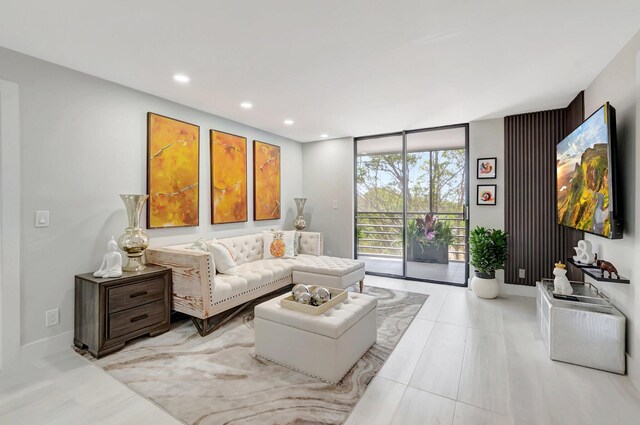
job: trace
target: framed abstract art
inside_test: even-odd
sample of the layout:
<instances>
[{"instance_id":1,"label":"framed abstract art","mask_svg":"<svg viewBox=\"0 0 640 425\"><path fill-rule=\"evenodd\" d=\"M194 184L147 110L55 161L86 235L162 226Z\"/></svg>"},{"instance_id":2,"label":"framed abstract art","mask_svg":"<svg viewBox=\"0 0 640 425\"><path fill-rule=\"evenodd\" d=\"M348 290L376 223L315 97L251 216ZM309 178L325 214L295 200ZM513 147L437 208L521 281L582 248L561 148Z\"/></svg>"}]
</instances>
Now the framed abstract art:
<instances>
[{"instance_id":1,"label":"framed abstract art","mask_svg":"<svg viewBox=\"0 0 640 425\"><path fill-rule=\"evenodd\" d=\"M494 183L494 185L477 185L477 205L496 205L496 193L497 187Z\"/></svg>"},{"instance_id":2,"label":"framed abstract art","mask_svg":"<svg viewBox=\"0 0 640 425\"><path fill-rule=\"evenodd\" d=\"M496 156L491 158L478 158L477 163L477 179L495 179L497 174L496 175L497 167L497 160Z\"/></svg>"},{"instance_id":3,"label":"framed abstract art","mask_svg":"<svg viewBox=\"0 0 640 425\"><path fill-rule=\"evenodd\" d=\"M199 221L199 126L150 112L147 115L147 188L149 199L147 211L147 228L163 228L197 226Z\"/></svg>"},{"instance_id":4,"label":"framed abstract art","mask_svg":"<svg viewBox=\"0 0 640 425\"><path fill-rule=\"evenodd\" d=\"M211 181L211 220L212 224L247 222L247 139L241 136L210 129L210 159Z\"/></svg>"},{"instance_id":5,"label":"framed abstract art","mask_svg":"<svg viewBox=\"0 0 640 425\"><path fill-rule=\"evenodd\" d=\"M253 191L254 197L254 220L259 221L276 219L280 219L281 215L281 156L280 147L266 143L254 140L253 145L254 177L253 175L254 183Z\"/></svg>"}]
</instances>

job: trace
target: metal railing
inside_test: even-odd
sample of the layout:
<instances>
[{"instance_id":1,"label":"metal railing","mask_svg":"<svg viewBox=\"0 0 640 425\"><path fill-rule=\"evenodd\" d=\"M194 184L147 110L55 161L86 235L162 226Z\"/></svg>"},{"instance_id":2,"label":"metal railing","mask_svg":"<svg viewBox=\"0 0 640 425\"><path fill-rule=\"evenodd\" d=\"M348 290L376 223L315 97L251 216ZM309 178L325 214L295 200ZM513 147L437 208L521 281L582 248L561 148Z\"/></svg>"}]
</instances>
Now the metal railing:
<instances>
[{"instance_id":1,"label":"metal railing","mask_svg":"<svg viewBox=\"0 0 640 425\"><path fill-rule=\"evenodd\" d=\"M356 225L358 230L357 247L358 255L368 255L386 257L402 257L403 243L403 235L402 212L357 212L356 217ZM464 261L466 257L466 226L463 212L437 212L432 214L440 221L447 221L450 225L453 233L454 241L449 247L449 261ZM407 213L407 221L423 218L426 213L422 212Z\"/></svg>"}]
</instances>

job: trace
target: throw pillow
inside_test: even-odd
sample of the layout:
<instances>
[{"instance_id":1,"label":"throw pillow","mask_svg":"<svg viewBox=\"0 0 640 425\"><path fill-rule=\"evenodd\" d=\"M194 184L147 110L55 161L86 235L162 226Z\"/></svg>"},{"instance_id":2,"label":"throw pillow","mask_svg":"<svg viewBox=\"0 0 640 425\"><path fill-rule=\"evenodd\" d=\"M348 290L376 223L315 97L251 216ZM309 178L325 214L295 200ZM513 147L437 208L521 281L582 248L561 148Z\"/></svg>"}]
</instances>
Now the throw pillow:
<instances>
[{"instance_id":1,"label":"throw pillow","mask_svg":"<svg viewBox=\"0 0 640 425\"><path fill-rule=\"evenodd\" d=\"M238 271L236 262L231 255L228 249L224 245L215 242L208 245L208 250L212 253L216 269L219 273L231 275L235 275Z\"/></svg>"},{"instance_id":2,"label":"throw pillow","mask_svg":"<svg viewBox=\"0 0 640 425\"><path fill-rule=\"evenodd\" d=\"M286 231L277 230L273 231L263 231L263 259L278 258L294 258L295 256L294 246L295 242L295 231Z\"/></svg>"},{"instance_id":3,"label":"throw pillow","mask_svg":"<svg viewBox=\"0 0 640 425\"><path fill-rule=\"evenodd\" d=\"M185 249L207 252L209 251L208 246L208 245L203 238L199 239L190 246Z\"/></svg>"}]
</instances>

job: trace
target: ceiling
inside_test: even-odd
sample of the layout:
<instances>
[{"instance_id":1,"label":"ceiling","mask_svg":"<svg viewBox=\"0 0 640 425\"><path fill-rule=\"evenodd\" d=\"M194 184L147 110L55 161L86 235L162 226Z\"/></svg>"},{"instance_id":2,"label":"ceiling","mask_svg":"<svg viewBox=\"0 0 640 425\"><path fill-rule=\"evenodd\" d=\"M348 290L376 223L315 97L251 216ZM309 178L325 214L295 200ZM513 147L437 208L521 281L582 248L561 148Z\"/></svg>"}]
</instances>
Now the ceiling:
<instances>
[{"instance_id":1,"label":"ceiling","mask_svg":"<svg viewBox=\"0 0 640 425\"><path fill-rule=\"evenodd\" d=\"M359 136L465 122L563 106L590 83L640 27L640 0L451 0L320 0L220 1L118 0L100 1L74 0L0 0L0 45L302 142L328 137ZM172 81L176 72L190 76L188 85ZM244 100L254 104L250 111L239 107ZM293 119L294 125L283 125L284 119Z\"/></svg>"}]
</instances>

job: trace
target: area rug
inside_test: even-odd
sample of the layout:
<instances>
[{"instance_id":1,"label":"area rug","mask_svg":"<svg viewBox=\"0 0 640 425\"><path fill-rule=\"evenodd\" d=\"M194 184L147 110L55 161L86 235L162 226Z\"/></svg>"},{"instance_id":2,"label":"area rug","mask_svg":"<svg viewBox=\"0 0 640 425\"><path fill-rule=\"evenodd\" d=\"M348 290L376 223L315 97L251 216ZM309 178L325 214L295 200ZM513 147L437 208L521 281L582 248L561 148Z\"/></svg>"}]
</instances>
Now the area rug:
<instances>
[{"instance_id":1,"label":"area rug","mask_svg":"<svg viewBox=\"0 0 640 425\"><path fill-rule=\"evenodd\" d=\"M360 360L343 379L339 385L334 386L254 356L253 308L249 307L234 319L207 337L201 337L189 319L173 325L170 331L154 338L141 338L130 343L122 350L98 360L86 355L97 365L144 397L152 401L177 419L189 425L302 424L340 424L344 422L372 379L388 357L426 300L427 295L369 287L364 292L378 298L377 325L378 329L377 342Z\"/></svg>"}]
</instances>

